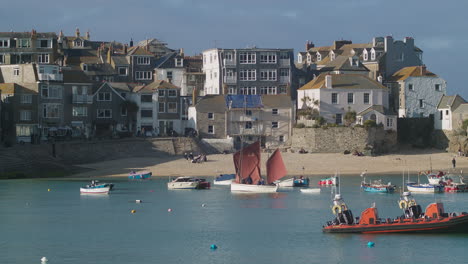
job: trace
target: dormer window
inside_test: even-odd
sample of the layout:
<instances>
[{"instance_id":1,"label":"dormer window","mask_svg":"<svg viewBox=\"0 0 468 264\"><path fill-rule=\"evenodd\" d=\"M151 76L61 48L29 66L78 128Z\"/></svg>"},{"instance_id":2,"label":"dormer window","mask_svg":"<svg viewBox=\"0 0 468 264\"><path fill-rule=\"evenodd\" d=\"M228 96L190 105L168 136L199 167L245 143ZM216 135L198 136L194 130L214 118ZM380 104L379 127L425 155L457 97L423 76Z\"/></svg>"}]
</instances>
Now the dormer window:
<instances>
[{"instance_id":1,"label":"dormer window","mask_svg":"<svg viewBox=\"0 0 468 264\"><path fill-rule=\"evenodd\" d=\"M364 50L363 55L364 62L365 61L369 60L368 59L368 54L367 50Z\"/></svg>"},{"instance_id":2,"label":"dormer window","mask_svg":"<svg viewBox=\"0 0 468 264\"><path fill-rule=\"evenodd\" d=\"M335 55L332 51L330 54L330 59L332 62L335 58Z\"/></svg>"},{"instance_id":3,"label":"dormer window","mask_svg":"<svg viewBox=\"0 0 468 264\"><path fill-rule=\"evenodd\" d=\"M82 65L83 71L88 71L88 65L87 64L84 64Z\"/></svg>"},{"instance_id":4,"label":"dormer window","mask_svg":"<svg viewBox=\"0 0 468 264\"><path fill-rule=\"evenodd\" d=\"M150 63L150 57L137 57L137 64L142 65L149 65Z\"/></svg>"},{"instance_id":5,"label":"dormer window","mask_svg":"<svg viewBox=\"0 0 468 264\"><path fill-rule=\"evenodd\" d=\"M311 63L312 59L311 61L311 56L309 53L307 56L307 63Z\"/></svg>"},{"instance_id":6,"label":"dormer window","mask_svg":"<svg viewBox=\"0 0 468 264\"><path fill-rule=\"evenodd\" d=\"M371 52L371 60L375 60L376 58L376 53L374 49L372 49Z\"/></svg>"},{"instance_id":7,"label":"dormer window","mask_svg":"<svg viewBox=\"0 0 468 264\"><path fill-rule=\"evenodd\" d=\"M298 56L298 63L302 63L302 56L300 53Z\"/></svg>"},{"instance_id":8,"label":"dormer window","mask_svg":"<svg viewBox=\"0 0 468 264\"><path fill-rule=\"evenodd\" d=\"M181 58L176 58L175 61L175 66L178 67L182 67L183 65L183 59Z\"/></svg>"},{"instance_id":9,"label":"dormer window","mask_svg":"<svg viewBox=\"0 0 468 264\"><path fill-rule=\"evenodd\" d=\"M84 45L83 41L80 39L76 39L74 42L74 46L77 47L83 47Z\"/></svg>"},{"instance_id":10,"label":"dormer window","mask_svg":"<svg viewBox=\"0 0 468 264\"><path fill-rule=\"evenodd\" d=\"M322 59L322 57L320 53L317 53L317 61L321 61Z\"/></svg>"},{"instance_id":11,"label":"dormer window","mask_svg":"<svg viewBox=\"0 0 468 264\"><path fill-rule=\"evenodd\" d=\"M359 60L355 57L351 57L350 56L349 61L352 67L353 66L359 66Z\"/></svg>"}]
</instances>

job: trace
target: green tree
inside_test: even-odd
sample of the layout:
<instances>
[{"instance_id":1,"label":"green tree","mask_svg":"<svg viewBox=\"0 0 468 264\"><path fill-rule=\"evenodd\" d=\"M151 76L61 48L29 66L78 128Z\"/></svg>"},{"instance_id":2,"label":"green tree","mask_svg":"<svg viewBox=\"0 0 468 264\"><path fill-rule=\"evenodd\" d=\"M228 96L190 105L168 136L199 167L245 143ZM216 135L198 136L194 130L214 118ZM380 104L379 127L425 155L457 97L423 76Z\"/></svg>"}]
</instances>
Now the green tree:
<instances>
[{"instance_id":1,"label":"green tree","mask_svg":"<svg viewBox=\"0 0 468 264\"><path fill-rule=\"evenodd\" d=\"M356 120L356 112L354 111L349 111L345 113L344 117L345 125L348 126L355 122Z\"/></svg>"}]
</instances>

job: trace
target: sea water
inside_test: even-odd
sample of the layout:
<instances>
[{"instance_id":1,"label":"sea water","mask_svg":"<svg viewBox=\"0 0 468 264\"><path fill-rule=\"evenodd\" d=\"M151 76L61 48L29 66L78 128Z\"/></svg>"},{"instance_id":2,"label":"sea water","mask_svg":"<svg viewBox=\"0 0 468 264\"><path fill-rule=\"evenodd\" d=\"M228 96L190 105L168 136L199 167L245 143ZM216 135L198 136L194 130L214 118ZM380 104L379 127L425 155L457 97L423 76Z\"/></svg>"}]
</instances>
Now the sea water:
<instances>
[{"instance_id":1,"label":"sea water","mask_svg":"<svg viewBox=\"0 0 468 264\"><path fill-rule=\"evenodd\" d=\"M42 257L47 257L49 264L122 263L300 263L408 263L463 262L468 235L462 234L391 234L371 235L322 233L322 226L333 217L331 209L331 200L336 189L323 187L320 194L303 194L296 188L285 188L274 194L232 194L228 186L213 186L208 190L167 190L167 178L155 178L147 180L106 179L101 182L113 182L116 188L108 195L84 195L79 193L79 187L89 184L88 180L74 179L6 180L0 182L0 263L39 263ZM392 194L364 193L359 186L361 179L358 175L341 177L341 194L356 217L361 211L375 203L382 218L393 218L403 213L398 207L399 190ZM468 193L444 193L440 194L412 194L423 208L431 202L442 201L447 212L468 211ZM402 180L400 176L382 176L383 182L391 181L395 183ZM310 176L313 188L319 178ZM371 248L366 246L370 240L376 245ZM211 249L211 245L216 245L218 249Z\"/></svg>"}]
</instances>

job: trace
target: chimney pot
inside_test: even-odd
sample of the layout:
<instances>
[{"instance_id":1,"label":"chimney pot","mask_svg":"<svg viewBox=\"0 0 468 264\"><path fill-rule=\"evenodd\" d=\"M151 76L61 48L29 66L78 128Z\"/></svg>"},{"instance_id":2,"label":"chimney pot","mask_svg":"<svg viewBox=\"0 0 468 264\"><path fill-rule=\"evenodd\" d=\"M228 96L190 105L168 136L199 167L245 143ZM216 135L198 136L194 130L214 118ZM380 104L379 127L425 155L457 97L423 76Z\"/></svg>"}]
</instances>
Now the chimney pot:
<instances>
[{"instance_id":1,"label":"chimney pot","mask_svg":"<svg viewBox=\"0 0 468 264\"><path fill-rule=\"evenodd\" d=\"M328 74L325 77L325 87L329 89L333 88L332 87L332 75Z\"/></svg>"}]
</instances>

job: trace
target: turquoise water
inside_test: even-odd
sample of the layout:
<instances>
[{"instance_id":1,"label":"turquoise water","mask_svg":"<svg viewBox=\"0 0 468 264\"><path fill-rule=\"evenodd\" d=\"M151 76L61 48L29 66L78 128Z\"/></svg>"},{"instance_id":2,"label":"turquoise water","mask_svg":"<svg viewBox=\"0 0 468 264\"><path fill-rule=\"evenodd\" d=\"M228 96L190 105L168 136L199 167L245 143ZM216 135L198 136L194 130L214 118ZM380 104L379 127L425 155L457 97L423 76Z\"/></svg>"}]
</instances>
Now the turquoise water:
<instances>
[{"instance_id":1,"label":"turquoise water","mask_svg":"<svg viewBox=\"0 0 468 264\"><path fill-rule=\"evenodd\" d=\"M167 190L165 178L146 181L129 181L125 179L104 180L115 183L115 191L109 195L80 195L79 188L89 181L71 179L11 180L0 181L0 263L40 263L41 257L46 256L49 264L102 263L283 263L408 263L463 262L468 235L462 234L415 235L395 234L391 235L325 234L321 231L322 225L332 218L330 187L322 189L321 194L301 194L298 189L287 189L275 194L249 195L232 195L228 186L215 186L210 190ZM402 214L397 204L399 194L362 193L359 188L360 177L342 177L341 194L356 216L375 201L381 218L394 217ZM468 211L468 193L447 194L413 194L423 208L432 201L444 201L446 211ZM385 176L384 181L401 182L401 176ZM375 248L367 248L367 241L375 242ZM212 244L217 244L218 250L209 250ZM311 177L314 186L318 177ZM143 200L141 204L134 203L136 199ZM131 215L130 210L137 210Z\"/></svg>"}]
</instances>

